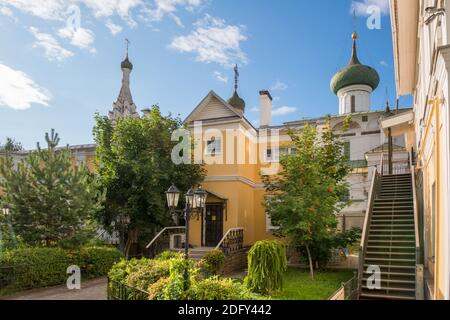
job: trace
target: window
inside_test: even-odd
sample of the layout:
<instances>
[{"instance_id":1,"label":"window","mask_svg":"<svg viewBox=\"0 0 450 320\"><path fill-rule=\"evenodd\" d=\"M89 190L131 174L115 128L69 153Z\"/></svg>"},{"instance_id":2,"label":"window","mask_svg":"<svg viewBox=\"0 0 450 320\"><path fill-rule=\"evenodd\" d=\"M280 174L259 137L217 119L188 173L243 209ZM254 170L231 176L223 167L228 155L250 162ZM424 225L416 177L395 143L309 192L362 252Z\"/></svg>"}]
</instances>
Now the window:
<instances>
[{"instance_id":1,"label":"window","mask_svg":"<svg viewBox=\"0 0 450 320\"><path fill-rule=\"evenodd\" d=\"M362 122L368 122L368 116L363 116L362 118Z\"/></svg>"},{"instance_id":2,"label":"window","mask_svg":"<svg viewBox=\"0 0 450 320\"><path fill-rule=\"evenodd\" d=\"M351 113L355 113L356 111L356 98L353 94L351 97Z\"/></svg>"},{"instance_id":3,"label":"window","mask_svg":"<svg viewBox=\"0 0 450 320\"><path fill-rule=\"evenodd\" d=\"M350 150L351 150L350 146L350 142L349 141L345 141L347 142L344 142L344 154L346 158L350 160L351 155L350 154Z\"/></svg>"},{"instance_id":4,"label":"window","mask_svg":"<svg viewBox=\"0 0 450 320\"><path fill-rule=\"evenodd\" d=\"M266 155L265 159L267 162L278 161L279 161L279 154L280 150L277 148L273 149L269 148L266 151Z\"/></svg>"},{"instance_id":5,"label":"window","mask_svg":"<svg viewBox=\"0 0 450 320\"><path fill-rule=\"evenodd\" d=\"M221 140L214 137L212 137L210 141L209 139L207 142L207 146L206 153L208 155L214 156L218 154L221 154Z\"/></svg>"}]
</instances>

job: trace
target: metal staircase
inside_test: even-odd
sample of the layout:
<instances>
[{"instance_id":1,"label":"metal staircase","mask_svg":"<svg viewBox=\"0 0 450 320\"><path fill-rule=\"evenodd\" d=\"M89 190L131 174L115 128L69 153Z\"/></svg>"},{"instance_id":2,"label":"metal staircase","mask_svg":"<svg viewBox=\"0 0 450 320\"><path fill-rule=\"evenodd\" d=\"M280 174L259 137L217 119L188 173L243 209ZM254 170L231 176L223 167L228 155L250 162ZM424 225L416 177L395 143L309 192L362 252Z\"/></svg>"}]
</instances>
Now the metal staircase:
<instances>
[{"instance_id":1,"label":"metal staircase","mask_svg":"<svg viewBox=\"0 0 450 320\"><path fill-rule=\"evenodd\" d=\"M422 272L418 223L417 205L414 182L414 167L409 160L409 165L404 167L403 171L396 174L385 174L385 164L381 163L381 171L376 170L372 187L368 212L365 224L360 254L359 287L359 299L368 299L414 300L423 298L422 281ZM374 274L377 270L381 270L379 286L375 283L376 275Z\"/></svg>"}]
</instances>

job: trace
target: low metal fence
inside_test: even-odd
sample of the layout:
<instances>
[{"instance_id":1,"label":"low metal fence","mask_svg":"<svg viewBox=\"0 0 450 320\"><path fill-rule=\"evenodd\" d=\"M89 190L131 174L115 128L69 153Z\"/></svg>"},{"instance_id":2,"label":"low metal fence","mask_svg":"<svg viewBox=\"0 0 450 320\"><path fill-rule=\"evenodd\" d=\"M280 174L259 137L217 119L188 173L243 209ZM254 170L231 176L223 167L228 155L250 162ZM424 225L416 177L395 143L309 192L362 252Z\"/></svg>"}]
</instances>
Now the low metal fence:
<instances>
[{"instance_id":1,"label":"low metal fence","mask_svg":"<svg viewBox=\"0 0 450 320\"><path fill-rule=\"evenodd\" d=\"M354 275L348 282L342 283L341 287L334 293L330 297L328 300L357 300L358 298L358 277L356 271Z\"/></svg>"},{"instance_id":2,"label":"low metal fence","mask_svg":"<svg viewBox=\"0 0 450 320\"><path fill-rule=\"evenodd\" d=\"M144 300L148 300L149 293L137 288L134 288L117 281L112 280L108 278L107 297L108 300L126 300L133 301Z\"/></svg>"}]
</instances>

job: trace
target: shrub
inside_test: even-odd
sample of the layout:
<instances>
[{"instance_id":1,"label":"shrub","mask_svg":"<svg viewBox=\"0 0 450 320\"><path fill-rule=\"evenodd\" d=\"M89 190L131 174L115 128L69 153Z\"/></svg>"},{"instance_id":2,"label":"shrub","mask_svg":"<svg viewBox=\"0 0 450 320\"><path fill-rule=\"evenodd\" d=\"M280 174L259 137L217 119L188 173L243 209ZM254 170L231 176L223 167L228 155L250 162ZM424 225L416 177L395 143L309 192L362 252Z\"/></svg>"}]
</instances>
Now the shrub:
<instances>
[{"instance_id":1,"label":"shrub","mask_svg":"<svg viewBox=\"0 0 450 320\"><path fill-rule=\"evenodd\" d=\"M24 248L20 249L10 250L0 254L0 265L6 267L12 267L3 269L4 275L0 275L1 279L13 273L15 277L10 277L11 281L2 288L0 293L6 293L28 289L63 284L67 278L66 270L72 263L68 255L63 249L57 248Z\"/></svg>"},{"instance_id":2,"label":"shrub","mask_svg":"<svg viewBox=\"0 0 450 320\"><path fill-rule=\"evenodd\" d=\"M161 278L156 282L150 285L147 291L148 291L149 296L148 297L149 300L165 300L164 297L164 288L168 286L170 281L171 280L167 277L165 278Z\"/></svg>"},{"instance_id":3,"label":"shrub","mask_svg":"<svg viewBox=\"0 0 450 320\"><path fill-rule=\"evenodd\" d=\"M271 292L282 288L282 277L287 268L286 249L284 244L277 240L273 241L259 241L251 248L248 254L248 275L245 280L247 287L254 292L262 294L270 294Z\"/></svg>"},{"instance_id":4,"label":"shrub","mask_svg":"<svg viewBox=\"0 0 450 320\"><path fill-rule=\"evenodd\" d=\"M186 297L190 300L250 300L255 299L255 296L241 283L234 281L230 279L221 279L217 276L206 279L199 281L194 282L189 290Z\"/></svg>"},{"instance_id":5,"label":"shrub","mask_svg":"<svg viewBox=\"0 0 450 320\"><path fill-rule=\"evenodd\" d=\"M114 248L108 247L82 247L82 248L75 250L70 251L69 253L72 257L73 264L78 265L81 269L83 278L90 279L100 277L107 275L109 271L116 262L120 261L122 256L121 252Z\"/></svg>"},{"instance_id":6,"label":"shrub","mask_svg":"<svg viewBox=\"0 0 450 320\"><path fill-rule=\"evenodd\" d=\"M224 253L220 250L212 250L206 254L200 262L199 265L202 270L209 276L212 276L219 275L221 272L225 262L225 257Z\"/></svg>"},{"instance_id":7,"label":"shrub","mask_svg":"<svg viewBox=\"0 0 450 320\"><path fill-rule=\"evenodd\" d=\"M186 259L176 260L175 259L170 261L170 273L169 280L167 284L164 288L161 296L163 300L187 300L187 292L185 289L185 284L189 288L191 284L195 282L198 274L198 269L196 269L192 260L184 260ZM189 278L187 285L184 276L184 274L187 267L189 274Z\"/></svg>"},{"instance_id":8,"label":"shrub","mask_svg":"<svg viewBox=\"0 0 450 320\"><path fill-rule=\"evenodd\" d=\"M135 270L127 276L126 280L126 284L131 287L140 289L141 290L147 290L149 286L158 281L159 279L168 277L170 274L170 261L166 260L150 260L148 264L142 264L137 266Z\"/></svg>"},{"instance_id":9,"label":"shrub","mask_svg":"<svg viewBox=\"0 0 450 320\"><path fill-rule=\"evenodd\" d=\"M119 262L112 266L111 270L109 271L108 276L112 281L119 282L125 284L127 279L128 275L139 269L140 266L148 264L151 260L143 258L144 259L137 259L125 260L123 259Z\"/></svg>"},{"instance_id":10,"label":"shrub","mask_svg":"<svg viewBox=\"0 0 450 320\"><path fill-rule=\"evenodd\" d=\"M178 259L182 259L184 256L184 254L180 252L168 251L166 251L158 255L156 259L159 260L165 260Z\"/></svg>"},{"instance_id":11,"label":"shrub","mask_svg":"<svg viewBox=\"0 0 450 320\"><path fill-rule=\"evenodd\" d=\"M0 265L6 267L0 271L0 279L10 279L0 290L0 294L10 293L21 290L65 284L68 276L66 272L68 267L72 265L78 265L82 272L82 280L98 277L105 276L112 265L120 259L120 252L114 248L104 247L81 248L77 250L66 251L60 248L48 248L35 247L31 248L22 248L6 251L0 254ZM14 277L10 276L14 273Z\"/></svg>"}]
</instances>

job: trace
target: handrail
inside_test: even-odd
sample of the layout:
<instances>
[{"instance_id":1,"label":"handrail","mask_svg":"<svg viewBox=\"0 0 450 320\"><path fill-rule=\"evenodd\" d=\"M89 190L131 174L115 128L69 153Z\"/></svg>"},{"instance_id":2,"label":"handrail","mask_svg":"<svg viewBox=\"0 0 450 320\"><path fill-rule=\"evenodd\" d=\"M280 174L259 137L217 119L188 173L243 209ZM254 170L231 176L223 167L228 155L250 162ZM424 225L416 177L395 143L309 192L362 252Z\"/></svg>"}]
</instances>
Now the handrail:
<instances>
[{"instance_id":1,"label":"handrail","mask_svg":"<svg viewBox=\"0 0 450 320\"><path fill-rule=\"evenodd\" d=\"M235 231L244 231L244 228L240 227L236 228L233 228L229 229L225 235L223 237L218 244L215 249L218 250L220 249L224 242L226 240L230 233L231 233Z\"/></svg>"},{"instance_id":2,"label":"handrail","mask_svg":"<svg viewBox=\"0 0 450 320\"><path fill-rule=\"evenodd\" d=\"M413 164L413 153L411 150L410 157L410 163L412 182L413 199L414 219L415 236L416 258L416 300L424 300L423 276L424 278L423 272L424 268L422 258L422 251L420 237L420 224L419 209L418 204L416 183L415 168Z\"/></svg>"},{"instance_id":3,"label":"handrail","mask_svg":"<svg viewBox=\"0 0 450 320\"><path fill-rule=\"evenodd\" d=\"M167 231L169 230L178 229L185 229L185 227L184 226L180 226L178 227L167 227L160 231L152 240L146 247L146 249L149 249L154 242L163 234Z\"/></svg>"},{"instance_id":4,"label":"handrail","mask_svg":"<svg viewBox=\"0 0 450 320\"><path fill-rule=\"evenodd\" d=\"M368 198L368 203L364 223L359 251L359 258L358 281L358 293L362 292L361 291L362 281L363 276L365 253L366 249L368 240L369 228L369 224L371 220L372 216L372 212L375 198L378 193L378 188L380 176L380 173L378 172L378 168L375 168L372 175L372 182ZM381 169L381 176L383 171L383 161L384 153L381 156L381 161L380 165Z\"/></svg>"}]
</instances>

